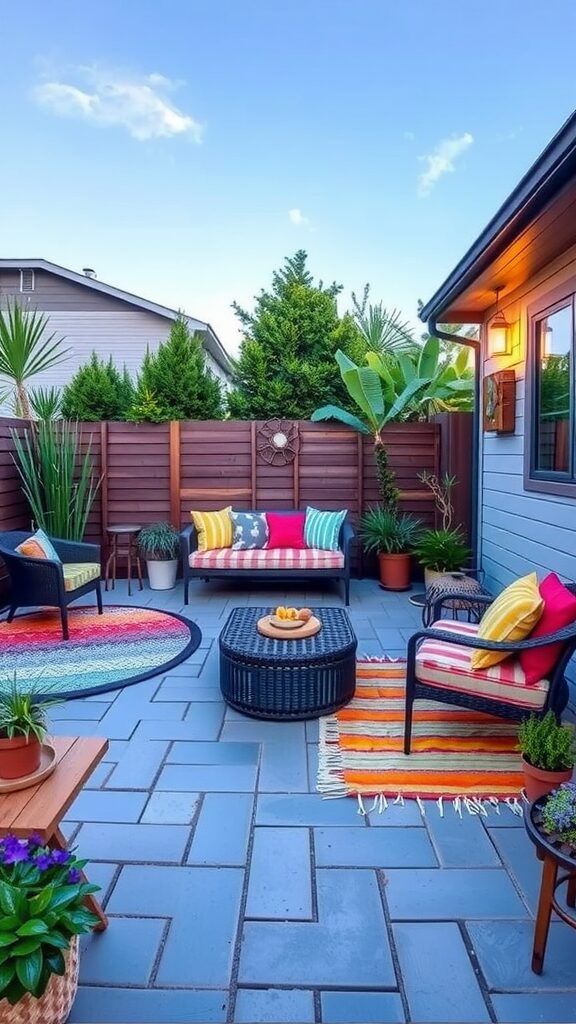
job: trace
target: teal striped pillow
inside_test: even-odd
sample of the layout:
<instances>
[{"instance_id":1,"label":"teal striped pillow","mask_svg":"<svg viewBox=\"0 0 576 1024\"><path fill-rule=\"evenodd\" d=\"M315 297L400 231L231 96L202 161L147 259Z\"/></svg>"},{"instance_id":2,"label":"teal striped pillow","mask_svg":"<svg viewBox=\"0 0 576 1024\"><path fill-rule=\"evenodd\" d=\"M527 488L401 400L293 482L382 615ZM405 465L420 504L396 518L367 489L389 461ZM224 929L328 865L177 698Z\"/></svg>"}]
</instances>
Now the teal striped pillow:
<instances>
[{"instance_id":1,"label":"teal striped pillow","mask_svg":"<svg viewBox=\"0 0 576 1024\"><path fill-rule=\"evenodd\" d=\"M306 510L305 529L305 542L307 547L331 551L339 550L338 538L341 526L347 516L347 510L337 511L322 511L309 506Z\"/></svg>"}]
</instances>

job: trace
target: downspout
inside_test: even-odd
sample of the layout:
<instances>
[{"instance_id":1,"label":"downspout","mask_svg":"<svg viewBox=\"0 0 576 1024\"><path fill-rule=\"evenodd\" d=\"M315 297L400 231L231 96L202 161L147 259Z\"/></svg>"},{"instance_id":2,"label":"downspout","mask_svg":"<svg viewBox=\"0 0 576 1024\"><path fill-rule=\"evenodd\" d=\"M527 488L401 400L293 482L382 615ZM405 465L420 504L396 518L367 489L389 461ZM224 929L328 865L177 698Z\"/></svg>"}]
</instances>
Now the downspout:
<instances>
[{"instance_id":1,"label":"downspout","mask_svg":"<svg viewBox=\"0 0 576 1024\"><path fill-rule=\"evenodd\" d=\"M479 476L480 428L480 366L481 344L479 340L465 337L443 331L438 327L435 317L431 316L428 320L427 325L429 334L439 339L466 346L474 350L475 356L474 383L474 398L472 432L473 441L471 487L471 521L470 528L473 565L478 567L478 510Z\"/></svg>"}]
</instances>

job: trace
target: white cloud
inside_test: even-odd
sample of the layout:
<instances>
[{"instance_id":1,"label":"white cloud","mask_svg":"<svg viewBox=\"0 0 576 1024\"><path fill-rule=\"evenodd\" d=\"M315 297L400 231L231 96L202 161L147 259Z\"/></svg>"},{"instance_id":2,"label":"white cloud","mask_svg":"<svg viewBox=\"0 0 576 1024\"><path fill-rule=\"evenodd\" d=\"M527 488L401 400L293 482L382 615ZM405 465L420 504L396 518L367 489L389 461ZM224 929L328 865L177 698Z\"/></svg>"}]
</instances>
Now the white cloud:
<instances>
[{"instance_id":1,"label":"white cloud","mask_svg":"<svg viewBox=\"0 0 576 1024\"><path fill-rule=\"evenodd\" d=\"M181 85L157 73L138 77L97 67L77 67L65 75L66 80L49 80L37 86L34 91L34 100L57 116L81 119L105 126L118 126L127 130L132 137L140 141L162 137L185 136L198 143L202 137L202 125L174 105L166 96Z\"/></svg>"},{"instance_id":2,"label":"white cloud","mask_svg":"<svg viewBox=\"0 0 576 1024\"><path fill-rule=\"evenodd\" d=\"M422 197L429 195L435 185L441 177L448 173L453 173L455 169L454 161L468 149L473 143L473 136L468 131L459 136L453 136L439 142L429 155L418 158L428 165L419 177L418 182L418 194Z\"/></svg>"},{"instance_id":3,"label":"white cloud","mask_svg":"<svg viewBox=\"0 0 576 1024\"><path fill-rule=\"evenodd\" d=\"M293 208L288 211L288 216L292 224L299 226L305 226L309 224L309 219L303 215L302 211L298 208Z\"/></svg>"}]
</instances>

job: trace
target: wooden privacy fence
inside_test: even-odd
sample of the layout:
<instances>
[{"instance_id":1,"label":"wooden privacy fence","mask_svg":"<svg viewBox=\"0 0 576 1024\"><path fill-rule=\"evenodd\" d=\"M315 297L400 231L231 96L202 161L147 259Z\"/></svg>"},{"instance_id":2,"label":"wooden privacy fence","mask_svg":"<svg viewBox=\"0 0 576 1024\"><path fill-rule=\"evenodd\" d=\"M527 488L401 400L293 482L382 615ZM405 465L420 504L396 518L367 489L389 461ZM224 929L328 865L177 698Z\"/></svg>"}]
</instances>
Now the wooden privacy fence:
<instances>
[{"instance_id":1,"label":"wooden privacy fence","mask_svg":"<svg viewBox=\"0 0 576 1024\"><path fill-rule=\"evenodd\" d=\"M97 475L102 476L102 486L88 523L87 539L102 540L109 525L133 522L143 524L168 519L177 527L189 522L190 508L211 509L230 504L239 509L304 509L309 503L323 509L347 507L356 523L362 510L379 499L371 439L340 425L299 421L291 424L291 431L296 437L294 457L283 465L270 465L260 451L263 423L227 420L140 424L113 422L81 424L83 448L90 443ZM431 495L417 477L422 471L455 473L459 481L456 496L458 517L468 529L470 514L471 415L451 414L431 423L393 424L385 429L384 438L401 496L401 507L432 525L436 516ZM2 419L0 423L0 530L26 528L30 525L30 514L22 496L12 454L11 427L22 426L22 421Z\"/></svg>"}]
</instances>

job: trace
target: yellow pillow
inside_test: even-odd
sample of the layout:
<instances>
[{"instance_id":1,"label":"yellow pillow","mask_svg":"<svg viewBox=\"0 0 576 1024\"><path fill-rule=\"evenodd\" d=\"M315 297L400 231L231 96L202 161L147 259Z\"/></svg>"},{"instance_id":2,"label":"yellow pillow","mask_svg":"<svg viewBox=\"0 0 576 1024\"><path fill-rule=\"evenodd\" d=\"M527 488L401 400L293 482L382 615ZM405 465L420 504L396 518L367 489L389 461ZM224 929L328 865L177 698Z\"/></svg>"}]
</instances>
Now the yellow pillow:
<instances>
[{"instance_id":1,"label":"yellow pillow","mask_svg":"<svg viewBox=\"0 0 576 1024\"><path fill-rule=\"evenodd\" d=\"M198 548L199 552L222 548L231 547L233 536L231 515L232 507L230 506L219 511L211 512L191 511L192 519L198 535Z\"/></svg>"},{"instance_id":2,"label":"yellow pillow","mask_svg":"<svg viewBox=\"0 0 576 1024\"><path fill-rule=\"evenodd\" d=\"M504 590L488 608L479 625L478 638L499 642L525 640L538 622L543 612L544 602L540 594L536 573L532 573L516 581ZM471 661L472 669L485 669L497 664L511 656L512 652L498 652L479 650L473 650Z\"/></svg>"}]
</instances>

